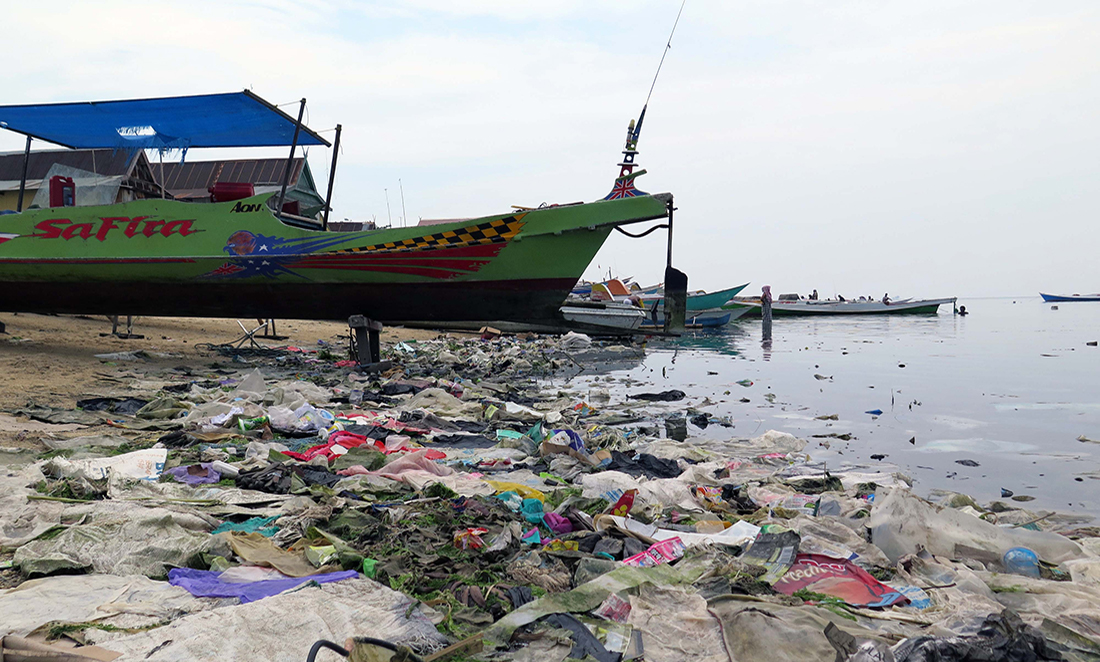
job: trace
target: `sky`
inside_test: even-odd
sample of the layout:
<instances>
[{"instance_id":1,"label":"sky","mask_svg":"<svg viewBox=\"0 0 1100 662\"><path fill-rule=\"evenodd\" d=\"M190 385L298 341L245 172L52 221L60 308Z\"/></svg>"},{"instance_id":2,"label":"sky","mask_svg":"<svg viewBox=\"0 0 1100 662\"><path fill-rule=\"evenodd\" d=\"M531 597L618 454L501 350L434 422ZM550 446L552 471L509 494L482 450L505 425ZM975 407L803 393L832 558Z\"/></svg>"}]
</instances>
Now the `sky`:
<instances>
[{"instance_id":1,"label":"sky","mask_svg":"<svg viewBox=\"0 0 1100 662\"><path fill-rule=\"evenodd\" d=\"M688 274L690 288L717 289L750 282L749 293L768 283L778 292L915 297L1024 295L1100 291L1097 231L1100 171L1100 6L1090 0L1050 2L996 0L900 2L761 0L688 0L653 94L639 145L640 190L675 194L674 264ZM7 31L1 43L3 104L200 94L248 89L294 113L296 99L307 97L307 125L321 131L344 125L332 217L389 223L505 213L514 205L598 200L612 188L627 123L641 111L681 0L395 0L391 2L240 0L51 2L48 17L36 3L0 0ZM586 273L591 278L608 272L649 285L663 279L666 236L658 231L640 241L613 234ZM323 192L331 150L311 147L308 157ZM23 137L0 131L0 150L22 150ZM280 149L234 151L241 158L285 155ZM228 156L195 149L188 160Z\"/></svg>"}]
</instances>

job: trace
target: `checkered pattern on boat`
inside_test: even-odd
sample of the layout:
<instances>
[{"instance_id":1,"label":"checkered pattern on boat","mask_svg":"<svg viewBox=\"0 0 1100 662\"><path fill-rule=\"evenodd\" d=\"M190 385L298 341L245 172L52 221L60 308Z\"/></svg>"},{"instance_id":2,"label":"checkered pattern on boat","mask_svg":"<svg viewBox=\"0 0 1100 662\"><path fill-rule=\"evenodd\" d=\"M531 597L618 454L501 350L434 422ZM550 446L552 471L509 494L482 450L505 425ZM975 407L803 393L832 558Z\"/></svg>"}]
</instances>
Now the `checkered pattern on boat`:
<instances>
[{"instance_id":1,"label":"checkered pattern on boat","mask_svg":"<svg viewBox=\"0 0 1100 662\"><path fill-rule=\"evenodd\" d=\"M524 225L522 218L527 214L519 214L509 217L469 226L456 230L451 230L399 241L363 247L342 249L325 253L325 255L363 253L395 253L507 242L519 233Z\"/></svg>"}]
</instances>

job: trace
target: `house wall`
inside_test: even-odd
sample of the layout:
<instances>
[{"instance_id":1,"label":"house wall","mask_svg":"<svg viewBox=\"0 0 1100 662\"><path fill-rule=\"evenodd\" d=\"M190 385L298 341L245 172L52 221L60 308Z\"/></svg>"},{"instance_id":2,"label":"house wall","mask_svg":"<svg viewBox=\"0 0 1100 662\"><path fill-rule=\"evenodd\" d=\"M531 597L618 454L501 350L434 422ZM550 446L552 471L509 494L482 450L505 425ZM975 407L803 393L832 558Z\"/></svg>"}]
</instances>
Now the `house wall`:
<instances>
[{"instance_id":1,"label":"house wall","mask_svg":"<svg viewBox=\"0 0 1100 662\"><path fill-rule=\"evenodd\" d=\"M17 209L18 195L18 190L14 191L0 191L0 211L10 210L13 211ZM133 191L128 189L119 188L115 203L129 202L139 198L139 196L135 196ZM24 194L24 200L23 204L24 210L29 208L38 190L37 187L27 187ZM78 203L80 198L78 189Z\"/></svg>"},{"instance_id":2,"label":"house wall","mask_svg":"<svg viewBox=\"0 0 1100 662\"><path fill-rule=\"evenodd\" d=\"M4 191L0 192L0 210L16 210L18 199L18 190L13 191ZM24 208L28 207L33 199L37 191L37 187L33 188L28 187L24 194Z\"/></svg>"}]
</instances>

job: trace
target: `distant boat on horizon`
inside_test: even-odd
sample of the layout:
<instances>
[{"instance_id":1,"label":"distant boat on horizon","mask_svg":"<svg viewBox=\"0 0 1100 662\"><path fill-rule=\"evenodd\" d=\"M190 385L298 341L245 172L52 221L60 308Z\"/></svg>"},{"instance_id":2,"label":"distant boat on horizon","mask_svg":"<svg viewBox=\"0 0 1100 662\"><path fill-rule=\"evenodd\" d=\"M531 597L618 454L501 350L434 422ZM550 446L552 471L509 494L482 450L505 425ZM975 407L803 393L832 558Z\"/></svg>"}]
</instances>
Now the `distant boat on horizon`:
<instances>
[{"instance_id":1,"label":"distant boat on horizon","mask_svg":"<svg viewBox=\"0 0 1100 662\"><path fill-rule=\"evenodd\" d=\"M1100 301L1100 293L1084 295L1077 294L1069 295L1057 295L1042 293L1040 291L1040 295L1045 302L1061 302L1084 301Z\"/></svg>"},{"instance_id":2,"label":"distant boat on horizon","mask_svg":"<svg viewBox=\"0 0 1100 662\"><path fill-rule=\"evenodd\" d=\"M877 315L900 314L936 314L940 305L956 303L957 298L948 298L923 300L905 299L885 303L881 301L838 300L776 299L772 304L773 314L777 316L798 315L806 316L821 315ZM761 308L758 296L750 299L739 299L729 303L726 308L737 306L746 308L748 315L759 316Z\"/></svg>"}]
</instances>

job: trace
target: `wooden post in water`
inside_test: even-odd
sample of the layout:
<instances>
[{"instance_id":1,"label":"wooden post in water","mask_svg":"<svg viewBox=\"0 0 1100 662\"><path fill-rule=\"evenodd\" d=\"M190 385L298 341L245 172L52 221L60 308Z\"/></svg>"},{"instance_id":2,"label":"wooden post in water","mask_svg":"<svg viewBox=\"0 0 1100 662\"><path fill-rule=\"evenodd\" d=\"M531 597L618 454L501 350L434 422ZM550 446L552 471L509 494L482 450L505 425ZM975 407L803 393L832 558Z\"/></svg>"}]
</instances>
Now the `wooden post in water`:
<instances>
[{"instance_id":1,"label":"wooden post in water","mask_svg":"<svg viewBox=\"0 0 1100 662\"><path fill-rule=\"evenodd\" d=\"M668 216L668 239L664 294L665 332L681 332L685 329L686 315L686 302L688 279L687 275L672 266L672 253L674 202L670 199L667 204Z\"/></svg>"}]
</instances>

